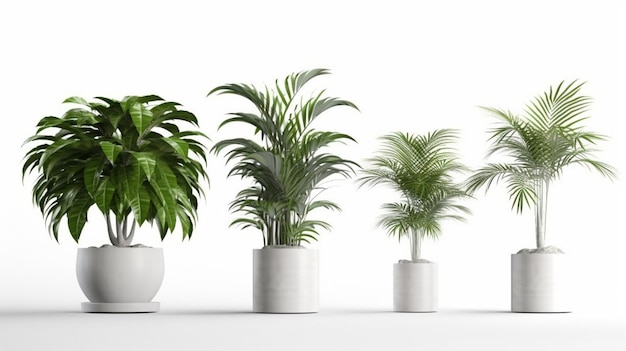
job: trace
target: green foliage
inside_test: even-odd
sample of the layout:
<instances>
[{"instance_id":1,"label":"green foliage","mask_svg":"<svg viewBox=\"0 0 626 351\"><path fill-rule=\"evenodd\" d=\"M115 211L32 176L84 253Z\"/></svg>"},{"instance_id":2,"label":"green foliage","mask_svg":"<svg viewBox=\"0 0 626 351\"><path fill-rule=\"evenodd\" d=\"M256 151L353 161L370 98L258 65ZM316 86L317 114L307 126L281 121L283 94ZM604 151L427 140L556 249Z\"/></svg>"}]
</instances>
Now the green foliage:
<instances>
[{"instance_id":1,"label":"green foliage","mask_svg":"<svg viewBox=\"0 0 626 351\"><path fill-rule=\"evenodd\" d=\"M226 149L227 162L235 162L229 175L253 180L253 185L240 191L231 205L231 210L243 214L231 224L256 228L263 233L264 245L286 245L293 246L316 239L320 228L329 229L329 224L323 221L307 219L311 211L320 208L339 210L339 206L332 202L318 199L319 192L323 190L320 183L334 175L349 177L356 163L323 151L330 145L338 142L355 141L348 135L335 132L314 130L311 125L322 113L334 107L345 106L357 109L355 105L349 101L324 96L324 91L305 99L298 94L310 79L330 73L324 68L290 74L282 82L277 80L273 88L258 89L247 84L229 84L216 87L209 94L231 94L242 97L253 104L257 111L231 113L227 119L221 123L220 127L233 123L241 123L254 127L254 134L260 136L255 140L248 138L235 138L218 142L213 149L217 154Z\"/></svg>"},{"instance_id":2,"label":"green foliage","mask_svg":"<svg viewBox=\"0 0 626 351\"><path fill-rule=\"evenodd\" d=\"M387 185L401 195L401 201L396 203L387 203L382 206L385 212L379 224L391 236L401 237L416 233L420 236L436 238L440 235L442 222L447 219L464 220L463 214L470 213L468 208L458 204L458 200L467 196L460 185L455 182L454 177L466 169L459 161L452 144L458 139L454 130L442 129L423 135L413 135L398 132L381 137L382 147L373 158L367 159L371 167L361 171L363 175L359 180L360 184L372 186Z\"/></svg>"},{"instance_id":3,"label":"green foliage","mask_svg":"<svg viewBox=\"0 0 626 351\"><path fill-rule=\"evenodd\" d=\"M60 221L65 217L71 235L77 243L87 220L88 210L95 204L106 218L112 243L119 246L129 245L136 225L156 222L162 239L180 223L183 238L191 237L196 219L198 196L205 196L200 186L200 178L208 179L204 166L206 161L205 148L196 137L207 138L200 131L180 131L175 122L183 122L198 126L198 121L192 113L178 109L179 103L163 101L159 96L127 96L121 101L100 97L91 102L79 97L68 98L63 102L82 105L68 110L62 117L47 116L39 120L37 132L25 142L37 144L25 154L22 176L35 171L39 174L33 189L33 201L39 207L48 223L50 232L58 242ZM115 218L116 234L110 222L111 213ZM129 233L128 220L132 214L133 224ZM190 152L196 159L188 157Z\"/></svg>"},{"instance_id":4,"label":"green foliage","mask_svg":"<svg viewBox=\"0 0 626 351\"><path fill-rule=\"evenodd\" d=\"M510 112L494 108L482 107L498 119L498 123L490 132L491 145L487 156L498 154L508 158L508 162L490 163L476 171L468 180L468 190L472 193L482 187L488 188L494 183L504 180L514 209L520 214L525 208L535 206L538 247L543 247L547 209L547 196L550 182L560 177L565 167L574 164L582 165L612 179L616 174L612 167L593 158L595 144L605 139L602 135L584 131L582 123L586 120L591 98L580 94L582 84L575 81L566 85L563 81L555 88L551 87L548 91L536 97L528 104L522 116L517 116Z\"/></svg>"}]
</instances>

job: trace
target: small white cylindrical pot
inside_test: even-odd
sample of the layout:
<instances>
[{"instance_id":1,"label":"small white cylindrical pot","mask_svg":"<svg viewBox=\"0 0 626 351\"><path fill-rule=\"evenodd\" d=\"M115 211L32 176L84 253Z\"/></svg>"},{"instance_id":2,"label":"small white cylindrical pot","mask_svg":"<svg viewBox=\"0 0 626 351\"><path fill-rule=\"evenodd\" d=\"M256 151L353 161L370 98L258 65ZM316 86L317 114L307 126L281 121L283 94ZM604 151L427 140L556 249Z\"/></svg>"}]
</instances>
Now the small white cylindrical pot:
<instances>
[{"instance_id":1,"label":"small white cylindrical pot","mask_svg":"<svg viewBox=\"0 0 626 351\"><path fill-rule=\"evenodd\" d=\"M82 310L86 312L111 312L115 313L150 312L158 312L160 303L151 301L160 289L164 276L164 260L162 248L131 247L127 248L108 246L100 248L92 247L78 249L76 270L79 286L89 301L82 303Z\"/></svg>"},{"instance_id":2,"label":"small white cylindrical pot","mask_svg":"<svg viewBox=\"0 0 626 351\"><path fill-rule=\"evenodd\" d=\"M394 311L399 312L436 312L438 308L438 268L436 263L410 263L397 263L393 265L393 303Z\"/></svg>"},{"instance_id":3,"label":"small white cylindrical pot","mask_svg":"<svg viewBox=\"0 0 626 351\"><path fill-rule=\"evenodd\" d=\"M318 250L298 247L264 247L266 248L253 250L253 311L260 313L316 313L319 309L319 257Z\"/></svg>"},{"instance_id":4,"label":"small white cylindrical pot","mask_svg":"<svg viewBox=\"0 0 626 351\"><path fill-rule=\"evenodd\" d=\"M534 254L523 253L511 255L511 308L513 312L571 312L571 271L568 257L563 254Z\"/></svg>"}]
</instances>

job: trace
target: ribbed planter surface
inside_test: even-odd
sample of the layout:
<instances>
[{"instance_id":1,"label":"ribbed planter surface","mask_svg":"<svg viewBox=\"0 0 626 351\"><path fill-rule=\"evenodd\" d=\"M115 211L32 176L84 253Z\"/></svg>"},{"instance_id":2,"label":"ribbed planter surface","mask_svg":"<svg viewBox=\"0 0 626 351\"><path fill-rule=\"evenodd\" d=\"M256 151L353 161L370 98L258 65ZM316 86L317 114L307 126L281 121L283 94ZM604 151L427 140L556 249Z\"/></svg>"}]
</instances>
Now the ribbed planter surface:
<instances>
[{"instance_id":1,"label":"ribbed planter surface","mask_svg":"<svg viewBox=\"0 0 626 351\"><path fill-rule=\"evenodd\" d=\"M572 290L571 269L569 258L563 254L511 254L511 308L513 312L571 312L571 296Z\"/></svg>"},{"instance_id":2,"label":"ribbed planter surface","mask_svg":"<svg viewBox=\"0 0 626 351\"><path fill-rule=\"evenodd\" d=\"M314 313L319 311L319 257L318 250L312 249L278 247L280 248L267 247L253 250L253 311L260 313Z\"/></svg>"},{"instance_id":3,"label":"ribbed planter surface","mask_svg":"<svg viewBox=\"0 0 626 351\"><path fill-rule=\"evenodd\" d=\"M395 312L436 312L438 308L438 267L436 263L396 263L393 267L393 307Z\"/></svg>"}]
</instances>

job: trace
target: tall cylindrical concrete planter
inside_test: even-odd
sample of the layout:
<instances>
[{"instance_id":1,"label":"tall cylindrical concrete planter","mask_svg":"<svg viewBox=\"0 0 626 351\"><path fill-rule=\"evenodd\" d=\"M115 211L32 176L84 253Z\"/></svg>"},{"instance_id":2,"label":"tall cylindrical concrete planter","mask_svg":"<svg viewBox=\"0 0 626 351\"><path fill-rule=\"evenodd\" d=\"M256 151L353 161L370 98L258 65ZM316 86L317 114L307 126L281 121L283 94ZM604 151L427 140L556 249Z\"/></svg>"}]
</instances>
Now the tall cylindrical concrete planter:
<instances>
[{"instance_id":1,"label":"tall cylindrical concrete planter","mask_svg":"<svg viewBox=\"0 0 626 351\"><path fill-rule=\"evenodd\" d=\"M78 248L76 271L79 285L89 302L82 302L82 311L87 312L120 313L149 312L157 312L160 306L159 302L151 302L159 290L164 277L164 260L162 248L150 248L140 247L121 248L112 246L99 248Z\"/></svg>"},{"instance_id":2,"label":"tall cylindrical concrete planter","mask_svg":"<svg viewBox=\"0 0 626 351\"><path fill-rule=\"evenodd\" d=\"M511 255L511 308L513 312L543 312L547 313L564 312L571 312L571 300L572 278L569 258L563 254L536 254L521 253Z\"/></svg>"},{"instance_id":3,"label":"tall cylindrical concrete planter","mask_svg":"<svg viewBox=\"0 0 626 351\"><path fill-rule=\"evenodd\" d=\"M316 313L319 309L319 257L318 250L295 247L268 247L253 250L253 311L259 313Z\"/></svg>"},{"instance_id":4,"label":"tall cylindrical concrete planter","mask_svg":"<svg viewBox=\"0 0 626 351\"><path fill-rule=\"evenodd\" d=\"M393 264L393 307L395 312L436 312L438 308L438 268L436 263L402 263Z\"/></svg>"}]
</instances>

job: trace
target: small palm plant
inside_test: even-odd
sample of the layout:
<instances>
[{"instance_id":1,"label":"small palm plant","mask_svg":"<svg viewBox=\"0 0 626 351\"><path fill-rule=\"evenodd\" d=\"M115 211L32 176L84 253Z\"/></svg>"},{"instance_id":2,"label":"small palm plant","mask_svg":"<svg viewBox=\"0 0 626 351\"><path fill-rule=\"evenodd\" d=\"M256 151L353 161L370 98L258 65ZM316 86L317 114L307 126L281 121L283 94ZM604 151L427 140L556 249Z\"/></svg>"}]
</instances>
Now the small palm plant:
<instances>
[{"instance_id":1,"label":"small palm plant","mask_svg":"<svg viewBox=\"0 0 626 351\"><path fill-rule=\"evenodd\" d=\"M362 185L375 186L381 184L389 186L401 196L401 201L382 205L385 212L379 224L391 236L408 237L411 251L411 261L416 263L421 262L421 248L423 237L436 238L441 234L443 220L464 220L463 214L470 213L468 208L458 203L460 199L468 197L461 185L454 181L454 175L465 170L465 166L458 162L457 156L451 145L458 139L454 130L442 129L423 135L414 135L397 132L382 137L383 146L376 156L368 160L372 168L362 170L363 175L359 180Z\"/></svg>"},{"instance_id":2,"label":"small palm plant","mask_svg":"<svg viewBox=\"0 0 626 351\"><path fill-rule=\"evenodd\" d=\"M253 185L240 191L231 205L231 210L244 214L230 224L256 228L262 232L264 246L284 245L289 246L298 246L316 239L319 228L330 229L326 221L308 219L309 214L316 209L323 208L339 211L339 206L333 202L319 199L319 192L323 190L321 183L334 175L349 177L357 163L323 151L329 146L338 142L355 141L350 135L329 131L320 131L313 129L312 124L324 112L334 107L345 106L358 109L353 103L341 99L324 96L324 90L304 100L300 95L301 90L311 79L330 73L325 68L290 74L282 81L277 80L273 89L267 87L260 89L244 84L229 84L216 87L209 93L230 94L240 96L253 104L257 111L231 113L229 118L222 122L220 127L233 123L242 123L251 126L260 139L237 138L220 141L214 145L213 150L218 153L227 148L227 162L236 161L229 174L253 180Z\"/></svg>"},{"instance_id":3,"label":"small palm plant","mask_svg":"<svg viewBox=\"0 0 626 351\"><path fill-rule=\"evenodd\" d=\"M550 183L561 176L565 167L571 165L582 165L612 179L616 174L612 167L593 158L594 144L605 139L602 135L584 131L582 123L585 119L592 98L579 94L584 83L574 81L567 85L563 82L536 97L528 104L522 116L515 115L510 112L494 108L484 108L498 119L499 124L491 130L489 139L492 143L487 155L502 154L511 161L503 163L489 163L475 172L468 180L468 191L473 192L484 186L488 189L494 182L505 181L513 207L519 214L527 207L534 206L535 220L536 246L538 250L550 249L546 245L546 222L548 198Z\"/></svg>"},{"instance_id":4,"label":"small palm plant","mask_svg":"<svg viewBox=\"0 0 626 351\"><path fill-rule=\"evenodd\" d=\"M49 230L58 242L59 225L65 217L72 237L77 243L87 221L89 209L95 204L105 217L110 241L113 245L121 247L130 246L137 226L147 222L156 223L162 239L180 223L184 239L193 233L199 196L205 195L199 184L202 177L208 180L202 161L206 161L205 148L195 137L205 137L200 131L181 131L175 122L183 122L198 126L197 118L190 112L178 109L179 103L163 101L159 96L129 96L119 101L100 96L95 103L79 97L68 98L63 102L78 104L82 107L69 109L62 117L47 116L39 121L36 134L27 139L26 143L37 143L26 153L22 175L35 171L39 174L33 189L33 201L41 210L49 225Z\"/></svg>"}]
</instances>

